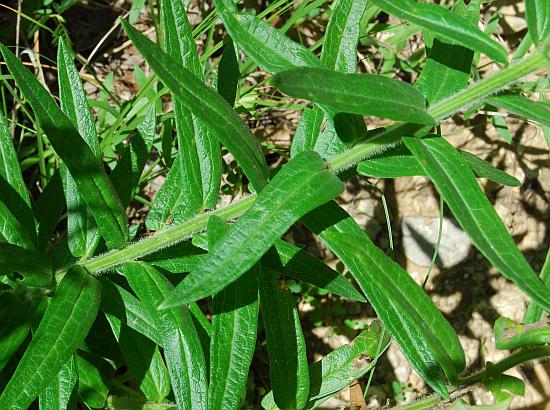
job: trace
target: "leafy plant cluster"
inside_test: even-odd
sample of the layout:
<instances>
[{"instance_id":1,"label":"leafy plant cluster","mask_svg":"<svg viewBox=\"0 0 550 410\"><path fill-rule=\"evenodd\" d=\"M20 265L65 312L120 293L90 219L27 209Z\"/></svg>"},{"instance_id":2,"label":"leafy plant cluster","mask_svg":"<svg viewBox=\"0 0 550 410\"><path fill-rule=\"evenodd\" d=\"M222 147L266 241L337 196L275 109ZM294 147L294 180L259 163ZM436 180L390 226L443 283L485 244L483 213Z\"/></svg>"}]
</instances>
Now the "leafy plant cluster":
<instances>
[{"instance_id":1,"label":"leafy plant cluster","mask_svg":"<svg viewBox=\"0 0 550 410\"><path fill-rule=\"evenodd\" d=\"M523 256L476 180L483 177L504 185L516 186L520 182L482 159L454 147L440 134L440 122L457 113L495 106L546 127L550 126L550 106L522 95L521 79L550 65L550 0L525 0L528 32L512 61L503 46L479 28L481 0L457 1L450 7L411 0L335 0L319 54L290 39L264 19L277 5L258 16L241 10L232 0L215 0L209 27L219 15L227 34L214 88L206 84L204 58L198 54L193 31L181 1L159 0L161 42L155 44L124 19L121 26L155 73L148 79L142 72L140 98L118 110L101 99L90 104L106 110L94 119L67 42L60 38L57 59L60 106L22 62L3 44L0 49L9 74L1 79L23 106L31 108L38 152L51 149L47 184L37 198L31 200L13 141L5 97L0 123L1 178L0 229L1 302L0 365L2 378L1 409L26 409L35 403L41 409L75 408L77 402L90 408L238 408L243 400L258 337L268 346L270 391L262 399L263 408L300 409L316 407L372 369L393 338L413 367L437 394L416 403L417 408L429 408L452 397L459 388L482 382L505 408L513 394L522 394L522 381L503 374L505 370L529 360L550 355L548 326L540 322L544 311L550 311L550 262L538 276ZM475 246L502 275L515 283L532 300L522 324L501 317L495 325L497 348L518 349L508 359L465 377L465 354L455 331L419 285L379 247L334 200L344 191L344 181L355 176L393 178L416 174L428 177ZM269 170L262 146L234 108L241 74L257 66L272 75L271 84L284 94L313 102L302 111L286 165ZM297 306L285 279L290 277L351 300L371 304L380 319L354 338L353 342L310 364ZM401 20L411 35L422 32L428 56L414 85L379 74L357 73L357 45L366 28L382 12ZM128 225L126 210L152 172L151 151L160 147L169 172L146 217L144 226L155 233L135 242L136 227ZM342 261L352 281L281 236L300 221ZM223 175L222 147L234 157L247 182L250 195L216 210ZM494 75L477 79L480 54L502 66ZM388 120L388 126L366 129L366 115ZM174 112L163 113L160 98L170 92ZM303 16L319 5L319 1L298 6ZM177 135L177 150L172 158L172 123ZM107 133L98 135L98 123L109 125ZM239 65L237 50L249 58Z\"/></svg>"}]
</instances>

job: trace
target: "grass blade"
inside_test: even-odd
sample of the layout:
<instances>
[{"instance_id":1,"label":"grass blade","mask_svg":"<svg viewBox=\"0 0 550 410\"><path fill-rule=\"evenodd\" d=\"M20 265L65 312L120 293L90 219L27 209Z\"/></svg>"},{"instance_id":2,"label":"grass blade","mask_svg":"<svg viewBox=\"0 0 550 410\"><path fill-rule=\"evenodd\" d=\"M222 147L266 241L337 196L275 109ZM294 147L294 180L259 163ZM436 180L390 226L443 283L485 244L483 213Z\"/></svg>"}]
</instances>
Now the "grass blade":
<instances>
[{"instance_id":1,"label":"grass blade","mask_svg":"<svg viewBox=\"0 0 550 410\"><path fill-rule=\"evenodd\" d=\"M319 361L309 365L310 383L309 397L305 409L311 409L316 408L343 389L350 385L353 381L362 378L375 364L374 359L381 355L389 345L390 339L388 335L376 321L370 325L368 330L361 332L352 342L329 353ZM278 409L273 398L273 392L269 392L262 400L262 408L270 410Z\"/></svg>"},{"instance_id":2,"label":"grass blade","mask_svg":"<svg viewBox=\"0 0 550 410\"><path fill-rule=\"evenodd\" d=\"M123 25L131 40L146 59L152 68L159 77L181 101L188 109L192 109L194 114L209 127L234 156L249 179L255 190L261 190L266 183L268 175L266 163L259 144L253 135L223 98L195 77L191 72L180 66L152 42L123 20Z\"/></svg>"},{"instance_id":3,"label":"grass blade","mask_svg":"<svg viewBox=\"0 0 550 410\"><path fill-rule=\"evenodd\" d=\"M447 396L447 388L443 371L452 382L465 367L464 353L455 332L426 294L403 269L373 244L365 233L347 213L332 201L302 218L307 227L320 237L348 268L391 335L398 343L403 352L417 372L422 376L433 389L443 396Z\"/></svg>"},{"instance_id":4,"label":"grass blade","mask_svg":"<svg viewBox=\"0 0 550 410\"><path fill-rule=\"evenodd\" d=\"M1 371L28 336L30 330L31 318L27 305L22 302L17 296L10 292L0 293L0 369Z\"/></svg>"},{"instance_id":5,"label":"grass blade","mask_svg":"<svg viewBox=\"0 0 550 410\"><path fill-rule=\"evenodd\" d=\"M350 73L355 73L357 69L357 46L360 34L361 26L360 22L367 6L367 1L363 0L338 0L335 5L330 19L326 28L321 56L321 62L325 67L336 71Z\"/></svg>"},{"instance_id":6,"label":"grass blade","mask_svg":"<svg viewBox=\"0 0 550 410\"><path fill-rule=\"evenodd\" d=\"M159 311L157 308L170 292L171 284L158 272L152 267L142 262L134 262L123 265L120 271L125 276L133 290L144 304L149 314L157 325L162 344L174 395L179 409L206 409L207 395L207 374L204 355L199 337L187 307L183 306L173 309Z\"/></svg>"},{"instance_id":7,"label":"grass blade","mask_svg":"<svg viewBox=\"0 0 550 410\"><path fill-rule=\"evenodd\" d=\"M435 4L430 4L418 2L411 0L373 0L373 3L387 13L417 25L433 32L445 39L455 42L463 46L486 55L495 61L503 64L507 63L507 53L503 47L491 39L490 36L480 30L463 17L452 13L442 6Z\"/></svg>"},{"instance_id":8,"label":"grass blade","mask_svg":"<svg viewBox=\"0 0 550 410\"><path fill-rule=\"evenodd\" d=\"M266 188L258 196L254 204L235 224L211 250L198 267L183 280L161 307L166 308L192 302L216 293L234 281L251 268L287 230L292 224L304 214L338 195L344 189L341 181L327 170L324 163L317 153L306 151L298 155L285 165Z\"/></svg>"},{"instance_id":9,"label":"grass blade","mask_svg":"<svg viewBox=\"0 0 550 410\"><path fill-rule=\"evenodd\" d=\"M297 68L277 74L273 79L273 84L282 91L294 97L309 99L315 102L331 108L335 112L344 112L362 115L371 115L401 121L432 125L436 122L425 110L425 100L421 93L409 84L378 75L366 74L350 74L340 73L324 69L304 68ZM324 84L320 88L319 84Z\"/></svg>"},{"instance_id":10,"label":"grass blade","mask_svg":"<svg viewBox=\"0 0 550 410\"><path fill-rule=\"evenodd\" d=\"M270 362L270 378L275 403L282 409L302 409L306 404L308 397L310 384L305 342L300 323L298 312L291 292L284 284L284 279L279 280L281 274L265 267L260 274L260 300Z\"/></svg>"},{"instance_id":11,"label":"grass blade","mask_svg":"<svg viewBox=\"0 0 550 410\"><path fill-rule=\"evenodd\" d=\"M86 336L97 314L101 297L101 288L99 282L95 279L83 268L76 266L68 271L59 284L31 341L18 365L16 370L0 397L0 408L27 408L67 362Z\"/></svg>"},{"instance_id":12,"label":"grass blade","mask_svg":"<svg viewBox=\"0 0 550 410\"><path fill-rule=\"evenodd\" d=\"M432 180L445 201L464 230L469 236L474 244L485 256L504 276L512 281L546 310L550 310L550 289L539 279L517 247L491 204L480 188L467 164L458 152L445 140L439 137L419 139L404 137L405 144L418 160L427 174Z\"/></svg>"},{"instance_id":13,"label":"grass blade","mask_svg":"<svg viewBox=\"0 0 550 410\"><path fill-rule=\"evenodd\" d=\"M214 4L220 15L226 29L235 43L263 69L273 74L299 66L320 66L320 62L314 54L300 44L296 43L284 35L278 30L264 21L252 15L238 14L236 7L233 0L214 0Z\"/></svg>"},{"instance_id":14,"label":"grass blade","mask_svg":"<svg viewBox=\"0 0 550 410\"><path fill-rule=\"evenodd\" d=\"M72 357L63 365L58 373L50 382L43 391L39 394L39 406L40 410L76 409L76 390L75 388L78 380L78 376L74 360L74 356L70 356Z\"/></svg>"},{"instance_id":15,"label":"grass blade","mask_svg":"<svg viewBox=\"0 0 550 410\"><path fill-rule=\"evenodd\" d=\"M258 282L261 269L258 263L253 268L213 297L212 304L212 336L210 344L210 381L208 395L208 403L210 409L238 409L247 383L249 368L251 363L256 341L258 314ZM228 230L224 221L213 215L209 220L208 227L208 239L211 246L218 242Z\"/></svg>"},{"instance_id":16,"label":"grass blade","mask_svg":"<svg viewBox=\"0 0 550 410\"><path fill-rule=\"evenodd\" d=\"M438 35L436 35L430 47L426 63L415 85L424 95L429 103L432 104L444 99L461 90L467 86L470 76L474 56L474 52L470 49L460 45L455 41L446 41ZM452 9L452 13L464 17L470 24L477 25L480 15L480 0L471 1L467 6L460 0L455 3Z\"/></svg>"},{"instance_id":17,"label":"grass blade","mask_svg":"<svg viewBox=\"0 0 550 410\"><path fill-rule=\"evenodd\" d=\"M98 226L109 247L114 248L121 248L126 244L127 232L125 211L122 207L115 191L106 174L102 163L96 159L93 152L77 131L67 116L58 108L53 99L37 80L5 46L0 45L0 49L9 70L22 93L26 97L55 151L64 162L91 210Z\"/></svg>"}]
</instances>

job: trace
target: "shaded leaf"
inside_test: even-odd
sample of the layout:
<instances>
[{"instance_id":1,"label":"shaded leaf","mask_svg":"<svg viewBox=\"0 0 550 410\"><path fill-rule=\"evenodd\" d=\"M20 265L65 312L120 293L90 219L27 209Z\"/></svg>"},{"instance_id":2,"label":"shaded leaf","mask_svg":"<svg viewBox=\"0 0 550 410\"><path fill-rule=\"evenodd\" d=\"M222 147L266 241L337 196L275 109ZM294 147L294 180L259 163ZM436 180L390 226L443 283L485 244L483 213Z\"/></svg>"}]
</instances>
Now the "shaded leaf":
<instances>
[{"instance_id":1,"label":"shaded leaf","mask_svg":"<svg viewBox=\"0 0 550 410\"><path fill-rule=\"evenodd\" d=\"M33 287L47 287L52 283L53 279L52 262L47 256L38 254L32 251L13 245L4 243L0 243L0 274L6 274L10 275L14 274L22 276L21 284Z\"/></svg>"},{"instance_id":2,"label":"shaded leaf","mask_svg":"<svg viewBox=\"0 0 550 410\"><path fill-rule=\"evenodd\" d=\"M63 365L58 373L49 383L39 396L39 404L40 410L76 409L76 390L75 388L78 380L78 376L73 355L71 358Z\"/></svg>"},{"instance_id":3,"label":"shaded leaf","mask_svg":"<svg viewBox=\"0 0 550 410\"><path fill-rule=\"evenodd\" d=\"M239 78L240 76L239 64L236 51L231 37L226 36L224 40L224 49L218 66L217 87L218 93L227 101L230 106L234 106L237 95Z\"/></svg>"},{"instance_id":4,"label":"shaded leaf","mask_svg":"<svg viewBox=\"0 0 550 410\"><path fill-rule=\"evenodd\" d=\"M15 295L9 292L0 293L0 369L1 371L28 336L31 323L30 313L27 306Z\"/></svg>"}]
</instances>

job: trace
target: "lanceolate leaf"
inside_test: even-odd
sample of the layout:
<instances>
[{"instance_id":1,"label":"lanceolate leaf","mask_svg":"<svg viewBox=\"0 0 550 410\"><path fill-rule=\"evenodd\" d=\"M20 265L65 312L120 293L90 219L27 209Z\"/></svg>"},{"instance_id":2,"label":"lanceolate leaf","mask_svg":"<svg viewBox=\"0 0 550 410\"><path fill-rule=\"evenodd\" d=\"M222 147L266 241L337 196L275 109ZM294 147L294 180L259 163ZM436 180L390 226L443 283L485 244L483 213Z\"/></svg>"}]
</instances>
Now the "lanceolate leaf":
<instances>
[{"instance_id":1,"label":"lanceolate leaf","mask_svg":"<svg viewBox=\"0 0 550 410\"><path fill-rule=\"evenodd\" d=\"M368 2L364 0L338 0L335 5L330 19L326 29L321 57L322 64L326 67L340 72L355 73L357 68L357 45L359 38L361 27L361 19L365 11Z\"/></svg>"},{"instance_id":2,"label":"lanceolate leaf","mask_svg":"<svg viewBox=\"0 0 550 410\"><path fill-rule=\"evenodd\" d=\"M65 201L62 182L59 170L56 170L41 194L33 205L33 211L34 217L37 223L38 237L38 247L40 251L45 250L61 216L65 208Z\"/></svg>"},{"instance_id":3,"label":"lanceolate leaf","mask_svg":"<svg viewBox=\"0 0 550 410\"><path fill-rule=\"evenodd\" d=\"M31 320L28 308L17 296L10 292L0 293L0 370L2 370L12 356L19 348L26 338L30 330Z\"/></svg>"},{"instance_id":4,"label":"lanceolate leaf","mask_svg":"<svg viewBox=\"0 0 550 410\"><path fill-rule=\"evenodd\" d=\"M523 322L528 324L538 322L541 318L543 313L543 309L536 302L532 302L528 307L523 319ZM550 251L548 249L545 262L541 270L540 275L540 279L550 288Z\"/></svg>"},{"instance_id":5,"label":"lanceolate leaf","mask_svg":"<svg viewBox=\"0 0 550 410\"><path fill-rule=\"evenodd\" d=\"M117 195L106 174L103 166L75 128L68 117L58 108L53 99L38 81L6 47L1 44L0 48L7 66L21 91L27 99L54 149L67 166L87 204L91 209L98 226L109 247L118 248L125 246L127 233L125 212L121 205Z\"/></svg>"},{"instance_id":6,"label":"lanceolate leaf","mask_svg":"<svg viewBox=\"0 0 550 410\"><path fill-rule=\"evenodd\" d=\"M434 138L418 139L404 137L405 144L417 158L427 174L432 180L445 201L462 227L472 240L475 245L496 268L507 278L511 280L546 310L550 310L550 289L539 279L518 249L496 212L480 188L467 164L456 150L444 138Z\"/></svg>"},{"instance_id":7,"label":"lanceolate leaf","mask_svg":"<svg viewBox=\"0 0 550 410\"><path fill-rule=\"evenodd\" d=\"M394 262L372 243L368 237L349 215L332 201L305 216L302 220L313 232L317 234L342 261L346 265L376 311L389 333L398 343L403 352L417 372L424 378L433 389L443 396L448 396L443 370L451 381L456 381L456 377L465 367L464 353L455 332L426 294L402 268Z\"/></svg>"},{"instance_id":8,"label":"lanceolate leaf","mask_svg":"<svg viewBox=\"0 0 550 410\"><path fill-rule=\"evenodd\" d=\"M260 285L260 298L262 309L262 316L266 333L267 345L270 361L270 377L275 403L282 409L303 409L308 398L310 384L305 342L300 323L298 312L291 293L278 272L265 268L261 272Z\"/></svg>"},{"instance_id":9,"label":"lanceolate leaf","mask_svg":"<svg viewBox=\"0 0 550 410\"><path fill-rule=\"evenodd\" d=\"M212 336L210 344L210 381L208 395L208 403L210 409L238 409L247 383L249 369L256 343L256 338L258 315L258 283L261 272L260 264L256 264L253 268L213 297L212 304ZM209 242L213 245L226 233L227 227L224 221L212 215L209 220L208 227Z\"/></svg>"},{"instance_id":10,"label":"lanceolate leaf","mask_svg":"<svg viewBox=\"0 0 550 410\"><path fill-rule=\"evenodd\" d=\"M233 42L230 36L226 36L224 40L224 47L222 56L221 56L218 68L217 85L218 93L227 101L230 106L234 106L237 95L240 74L239 63Z\"/></svg>"},{"instance_id":11,"label":"lanceolate leaf","mask_svg":"<svg viewBox=\"0 0 550 410\"><path fill-rule=\"evenodd\" d=\"M297 128L292 140L292 144L290 150L291 157L293 157L300 152L308 150L314 150L317 141L320 133L321 125L323 121L324 115L323 111L317 107L312 108L304 108Z\"/></svg>"},{"instance_id":12,"label":"lanceolate leaf","mask_svg":"<svg viewBox=\"0 0 550 410\"><path fill-rule=\"evenodd\" d=\"M472 50L460 45L455 41L446 41L437 35L434 39L428 54L428 59L415 85L424 95L430 104L435 103L461 90L467 86L470 76L474 54ZM451 12L465 18L471 24L476 25L479 19L480 11L480 0L471 1L467 6L460 0L455 3Z\"/></svg>"},{"instance_id":13,"label":"lanceolate leaf","mask_svg":"<svg viewBox=\"0 0 550 410\"><path fill-rule=\"evenodd\" d=\"M344 189L341 181L327 170L324 163L317 153L307 151L299 154L286 164L270 183L258 196L253 206L242 216L210 251L199 266L186 277L163 304L165 308L195 301L216 293L237 279L254 265L285 232L292 224L304 214L338 195Z\"/></svg>"},{"instance_id":14,"label":"lanceolate leaf","mask_svg":"<svg viewBox=\"0 0 550 410\"><path fill-rule=\"evenodd\" d=\"M14 220L6 213L2 212L0 215L0 223L4 226L2 231L7 233L12 225L14 230L24 229L24 240L20 239L15 243L28 249L34 249L36 244L36 229L30 205L30 201L26 186L22 176L18 158L16 154L6 120L0 112L0 190L2 193L2 201L7 209L15 218ZM6 241L14 243L10 237L5 235L2 235Z\"/></svg>"},{"instance_id":15,"label":"lanceolate leaf","mask_svg":"<svg viewBox=\"0 0 550 410\"><path fill-rule=\"evenodd\" d=\"M536 45L543 43L550 33L550 0L530 0L525 2L525 15L529 31L529 34Z\"/></svg>"},{"instance_id":16,"label":"lanceolate leaf","mask_svg":"<svg viewBox=\"0 0 550 410\"><path fill-rule=\"evenodd\" d=\"M49 383L39 396L39 404L40 410L55 410L64 409L71 410L76 408L76 390L75 388L78 380L78 376L74 361L74 356L70 356L72 357L63 365L58 373Z\"/></svg>"},{"instance_id":17,"label":"lanceolate leaf","mask_svg":"<svg viewBox=\"0 0 550 410\"><path fill-rule=\"evenodd\" d=\"M27 408L55 376L70 358L84 339L96 317L101 297L101 288L99 282L95 279L83 268L76 266L68 271L59 284L36 331L34 332L32 340L19 363L14 374L0 397L0 408Z\"/></svg>"},{"instance_id":18,"label":"lanceolate leaf","mask_svg":"<svg viewBox=\"0 0 550 410\"><path fill-rule=\"evenodd\" d=\"M388 333L375 321L370 325L368 330L362 332L349 344L341 347L331 352L319 361L309 366L310 382L309 398L305 408L310 409L318 407L331 397L351 384L355 380L359 379L369 371L375 364L374 360L384 352L389 345L390 339ZM262 400L262 407L268 410L274 410L278 408L273 399L273 392L269 392Z\"/></svg>"},{"instance_id":19,"label":"lanceolate leaf","mask_svg":"<svg viewBox=\"0 0 550 410\"><path fill-rule=\"evenodd\" d=\"M282 91L295 97L308 99L325 106L329 107L336 112L344 112L363 115L372 115L384 118L421 124L435 124L435 120L425 111L426 102L421 93L409 84L379 75L365 74L346 74L324 69L310 68L298 68L280 73L273 78L273 84Z\"/></svg>"},{"instance_id":20,"label":"lanceolate leaf","mask_svg":"<svg viewBox=\"0 0 550 410\"><path fill-rule=\"evenodd\" d=\"M99 357L80 350L75 356L75 360L78 376L78 393L82 401L90 408L103 408L110 390L111 380L114 374L114 370L107 361Z\"/></svg>"},{"instance_id":21,"label":"lanceolate leaf","mask_svg":"<svg viewBox=\"0 0 550 410\"><path fill-rule=\"evenodd\" d=\"M244 52L252 58L263 69L273 74L298 66L320 66L320 62L314 54L304 47L285 36L272 26L255 16L239 14L233 0L214 0L215 5L230 36Z\"/></svg>"},{"instance_id":22,"label":"lanceolate leaf","mask_svg":"<svg viewBox=\"0 0 550 410\"><path fill-rule=\"evenodd\" d=\"M134 291L146 306L149 314L157 326L164 350L164 354L170 376L173 391L179 409L205 409L207 398L207 373L205 363L205 359L200 340L187 307L183 306L177 308L161 311L157 310L158 306L169 294L171 285L163 276L152 267L142 262L127 263L120 269Z\"/></svg>"},{"instance_id":23,"label":"lanceolate leaf","mask_svg":"<svg viewBox=\"0 0 550 410\"><path fill-rule=\"evenodd\" d=\"M223 98L197 78L191 73L163 52L152 42L123 20L123 26L134 44L140 51L159 77L181 101L187 108L192 110L195 115L208 126L235 157L256 190L261 190L267 181L267 166L259 144L253 135Z\"/></svg>"},{"instance_id":24,"label":"lanceolate leaf","mask_svg":"<svg viewBox=\"0 0 550 410\"><path fill-rule=\"evenodd\" d=\"M387 13L432 31L443 38L455 42L473 50L484 54L496 61L503 64L507 64L507 53L503 47L491 39L490 36L480 30L466 19L449 11L441 5L423 3L412 0L373 0L373 3Z\"/></svg>"},{"instance_id":25,"label":"lanceolate leaf","mask_svg":"<svg viewBox=\"0 0 550 410\"><path fill-rule=\"evenodd\" d=\"M505 92L496 96L488 98L487 102L500 108L502 108L513 113L546 126L550 126L550 104L542 102L535 102L523 96L509 92Z\"/></svg>"},{"instance_id":26,"label":"lanceolate leaf","mask_svg":"<svg viewBox=\"0 0 550 410\"><path fill-rule=\"evenodd\" d=\"M383 178L396 178L404 176L421 176L426 174L420 164L412 154L406 147L400 147L393 150L386 152L379 156L374 157L360 163L357 169L359 174L370 177ZM478 178L486 178L492 181L503 185L515 187L521 185L521 182L512 176L500 170L489 163L474 155L465 151L460 151L463 158Z\"/></svg>"},{"instance_id":27,"label":"lanceolate leaf","mask_svg":"<svg viewBox=\"0 0 550 410\"><path fill-rule=\"evenodd\" d=\"M21 283L27 286L38 287L46 287L50 285L53 279L52 262L48 257L11 244L0 243L0 274L17 274L23 276Z\"/></svg>"},{"instance_id":28,"label":"lanceolate leaf","mask_svg":"<svg viewBox=\"0 0 550 410\"><path fill-rule=\"evenodd\" d=\"M495 323L494 329L495 335L495 344L498 349L506 349L510 350L533 345L550 343L550 327L546 321L530 324L525 324L517 323L510 319L505 317L500 317Z\"/></svg>"},{"instance_id":29,"label":"lanceolate leaf","mask_svg":"<svg viewBox=\"0 0 550 410\"><path fill-rule=\"evenodd\" d=\"M19 246L28 249L34 249L33 239L31 235L25 227L5 204L0 199L0 242L5 242ZM2 185L7 186L6 182L2 184L2 180L0 176L0 186ZM8 191L10 189L8 185Z\"/></svg>"}]
</instances>

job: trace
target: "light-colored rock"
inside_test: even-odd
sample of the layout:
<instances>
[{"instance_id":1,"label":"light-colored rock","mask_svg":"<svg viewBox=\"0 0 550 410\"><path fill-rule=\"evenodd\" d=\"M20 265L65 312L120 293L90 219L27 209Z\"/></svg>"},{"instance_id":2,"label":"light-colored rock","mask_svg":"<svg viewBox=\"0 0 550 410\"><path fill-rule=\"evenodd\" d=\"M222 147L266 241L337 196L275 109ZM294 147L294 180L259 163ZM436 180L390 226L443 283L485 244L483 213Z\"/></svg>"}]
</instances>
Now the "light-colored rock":
<instances>
[{"instance_id":1,"label":"light-colored rock","mask_svg":"<svg viewBox=\"0 0 550 410\"><path fill-rule=\"evenodd\" d=\"M419 266L429 266L432 258L437 241L439 228L439 218L405 217L402 220L403 245L406 257ZM466 234L458 227L454 221L448 218L443 218L443 227L441 240L438 257L438 261L441 266L446 268L454 266L464 261L468 256L472 245L470 240Z\"/></svg>"}]
</instances>

